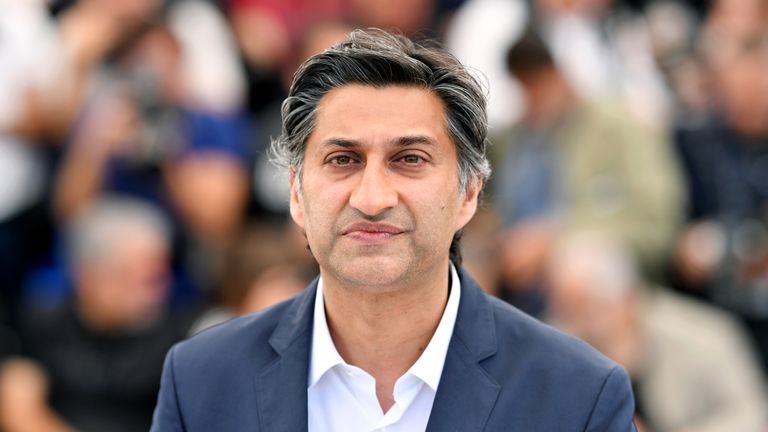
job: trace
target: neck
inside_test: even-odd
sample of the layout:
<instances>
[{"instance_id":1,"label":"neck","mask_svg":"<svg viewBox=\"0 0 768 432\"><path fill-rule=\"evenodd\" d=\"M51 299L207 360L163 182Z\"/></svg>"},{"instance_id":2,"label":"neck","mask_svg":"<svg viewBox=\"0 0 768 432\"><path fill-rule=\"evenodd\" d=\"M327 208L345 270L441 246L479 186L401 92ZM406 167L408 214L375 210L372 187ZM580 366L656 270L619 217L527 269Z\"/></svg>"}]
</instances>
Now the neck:
<instances>
[{"instance_id":1,"label":"neck","mask_svg":"<svg viewBox=\"0 0 768 432\"><path fill-rule=\"evenodd\" d=\"M376 381L377 396L385 413L394 402L392 395L395 382L415 363L430 341L441 319L448 297L448 261L433 270L406 284L377 291L345 286L323 274L325 310L329 329L336 348L346 362L361 368L373 376Z\"/></svg>"},{"instance_id":2,"label":"neck","mask_svg":"<svg viewBox=\"0 0 768 432\"><path fill-rule=\"evenodd\" d=\"M115 335L140 331L149 328L159 320L161 316L160 310L148 311L140 316L132 317L122 316L118 313L108 311L99 305L95 305L85 301L78 301L75 307L78 318L85 327L91 331L99 334L110 335Z\"/></svg>"}]
</instances>

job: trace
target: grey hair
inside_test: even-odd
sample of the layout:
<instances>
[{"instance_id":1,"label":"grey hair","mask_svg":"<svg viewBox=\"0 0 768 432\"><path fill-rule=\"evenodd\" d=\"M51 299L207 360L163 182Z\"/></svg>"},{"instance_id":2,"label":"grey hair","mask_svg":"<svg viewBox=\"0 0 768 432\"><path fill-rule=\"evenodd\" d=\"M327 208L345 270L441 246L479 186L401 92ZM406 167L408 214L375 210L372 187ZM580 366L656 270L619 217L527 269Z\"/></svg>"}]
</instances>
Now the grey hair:
<instances>
[{"instance_id":1,"label":"grey hair","mask_svg":"<svg viewBox=\"0 0 768 432\"><path fill-rule=\"evenodd\" d=\"M270 153L273 162L281 167L292 170L301 178L306 143L315 126L318 103L331 90L351 83L378 87L393 85L414 86L432 91L442 100L446 113L446 128L457 149L460 186L464 191L472 177L486 181L492 171L485 152L488 144L487 131L486 97L479 82L454 56L440 49L417 44L403 36L391 34L378 29L352 31L343 42L307 60L296 72L288 96L282 105L282 134L272 141Z\"/></svg>"},{"instance_id":2,"label":"grey hair","mask_svg":"<svg viewBox=\"0 0 768 432\"><path fill-rule=\"evenodd\" d=\"M75 218L65 227L65 238L67 261L70 265L75 266L88 262L109 259L110 254L126 233L137 228L145 232L149 232L161 238L166 242L170 242L171 234L171 227L165 216L154 206L144 201L137 199L113 196L107 196L98 199L76 214Z\"/></svg>"},{"instance_id":3,"label":"grey hair","mask_svg":"<svg viewBox=\"0 0 768 432\"><path fill-rule=\"evenodd\" d=\"M640 278L637 261L629 249L622 243L606 234L594 231L582 231L568 234L559 240L553 252L549 263L552 268L588 269L592 283L589 285L591 292L604 298L624 298L634 290L640 282Z\"/></svg>"}]
</instances>

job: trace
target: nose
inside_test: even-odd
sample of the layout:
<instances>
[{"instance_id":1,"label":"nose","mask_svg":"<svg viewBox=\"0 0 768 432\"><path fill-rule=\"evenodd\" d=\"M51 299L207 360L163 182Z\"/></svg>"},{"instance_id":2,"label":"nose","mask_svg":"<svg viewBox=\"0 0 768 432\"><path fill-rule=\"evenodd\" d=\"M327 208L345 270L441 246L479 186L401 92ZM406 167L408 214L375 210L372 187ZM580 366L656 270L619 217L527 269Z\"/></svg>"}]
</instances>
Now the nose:
<instances>
[{"instance_id":1,"label":"nose","mask_svg":"<svg viewBox=\"0 0 768 432\"><path fill-rule=\"evenodd\" d=\"M368 216L376 216L397 205L398 201L398 195L392 184L386 168L383 164L368 162L360 174L358 182L351 194L349 203L354 208Z\"/></svg>"}]
</instances>

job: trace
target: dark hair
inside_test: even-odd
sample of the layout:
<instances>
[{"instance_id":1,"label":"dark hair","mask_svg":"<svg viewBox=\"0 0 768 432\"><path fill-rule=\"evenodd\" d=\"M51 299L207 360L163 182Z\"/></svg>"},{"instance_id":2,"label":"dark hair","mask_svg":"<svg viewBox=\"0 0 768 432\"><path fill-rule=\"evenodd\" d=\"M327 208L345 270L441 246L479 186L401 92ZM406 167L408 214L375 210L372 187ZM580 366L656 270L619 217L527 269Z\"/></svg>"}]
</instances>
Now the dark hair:
<instances>
[{"instance_id":1,"label":"dark hair","mask_svg":"<svg viewBox=\"0 0 768 432\"><path fill-rule=\"evenodd\" d=\"M521 74L535 72L545 68L551 67L555 64L549 49L539 34L533 28L528 28L519 39L508 48L506 55L506 66L508 71L513 74Z\"/></svg>"},{"instance_id":2,"label":"dark hair","mask_svg":"<svg viewBox=\"0 0 768 432\"><path fill-rule=\"evenodd\" d=\"M403 36L395 35L376 29L352 31L343 42L309 59L297 70L288 96L282 106L282 134L272 142L271 157L280 166L294 170L300 183L306 142L315 126L317 107L323 96L331 90L349 84L358 84L380 87L391 85L414 86L430 90L442 100L446 111L446 128L457 148L459 177L462 190L466 188L471 178L486 180L490 174L491 168L486 156L487 138L486 96L476 78L452 55L440 49L417 44ZM458 233L454 237L450 250L451 260L460 266L459 237Z\"/></svg>"}]
</instances>

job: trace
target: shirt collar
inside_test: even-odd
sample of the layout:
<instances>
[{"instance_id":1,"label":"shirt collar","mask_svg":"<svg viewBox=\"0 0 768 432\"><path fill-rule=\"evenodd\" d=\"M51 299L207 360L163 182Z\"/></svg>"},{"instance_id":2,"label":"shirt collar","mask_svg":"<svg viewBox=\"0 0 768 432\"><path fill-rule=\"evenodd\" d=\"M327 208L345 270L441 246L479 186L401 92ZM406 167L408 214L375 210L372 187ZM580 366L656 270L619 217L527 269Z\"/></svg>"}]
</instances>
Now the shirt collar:
<instances>
[{"instance_id":1,"label":"shirt collar","mask_svg":"<svg viewBox=\"0 0 768 432\"><path fill-rule=\"evenodd\" d=\"M440 321L428 345L417 360L406 373L414 375L428 385L433 391L437 390L458 312L461 291L459 275L451 262L450 267L450 294ZM338 352L332 340L328 326L324 307L323 290L323 280L321 276L318 281L315 300L311 356L308 388L313 387L327 371L340 364L346 364Z\"/></svg>"},{"instance_id":2,"label":"shirt collar","mask_svg":"<svg viewBox=\"0 0 768 432\"><path fill-rule=\"evenodd\" d=\"M321 276L318 281L314 307L314 319L312 341L309 381L309 388L311 388L325 373L336 365L345 363L335 347L328 326L324 308L323 289L323 280Z\"/></svg>"},{"instance_id":3,"label":"shirt collar","mask_svg":"<svg viewBox=\"0 0 768 432\"><path fill-rule=\"evenodd\" d=\"M460 282L456 269L451 262L450 269L451 276L450 281L450 293L441 319L428 345L421 355L411 367L406 374L410 373L425 382L432 390L436 392L438 387L458 312L461 291Z\"/></svg>"}]
</instances>

